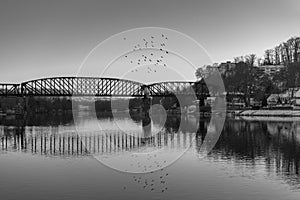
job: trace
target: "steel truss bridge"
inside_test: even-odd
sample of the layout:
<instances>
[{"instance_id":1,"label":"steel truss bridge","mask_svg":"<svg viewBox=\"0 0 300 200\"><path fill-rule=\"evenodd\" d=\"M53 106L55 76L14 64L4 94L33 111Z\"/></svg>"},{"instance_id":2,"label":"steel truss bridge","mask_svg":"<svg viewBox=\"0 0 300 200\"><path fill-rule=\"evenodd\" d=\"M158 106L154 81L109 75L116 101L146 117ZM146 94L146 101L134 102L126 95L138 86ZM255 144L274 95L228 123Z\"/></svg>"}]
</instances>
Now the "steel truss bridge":
<instances>
[{"instance_id":1,"label":"steel truss bridge","mask_svg":"<svg viewBox=\"0 0 300 200\"><path fill-rule=\"evenodd\" d=\"M194 82L161 82L147 85L142 83L129 80L110 78L79 77L53 77L51 78L46 78L28 81L20 84L0 84L0 96L72 96L109 96L136 97L141 97L146 95L151 96L160 96L181 95L194 95L199 96L208 95L208 91L206 89L204 81Z\"/></svg>"}]
</instances>

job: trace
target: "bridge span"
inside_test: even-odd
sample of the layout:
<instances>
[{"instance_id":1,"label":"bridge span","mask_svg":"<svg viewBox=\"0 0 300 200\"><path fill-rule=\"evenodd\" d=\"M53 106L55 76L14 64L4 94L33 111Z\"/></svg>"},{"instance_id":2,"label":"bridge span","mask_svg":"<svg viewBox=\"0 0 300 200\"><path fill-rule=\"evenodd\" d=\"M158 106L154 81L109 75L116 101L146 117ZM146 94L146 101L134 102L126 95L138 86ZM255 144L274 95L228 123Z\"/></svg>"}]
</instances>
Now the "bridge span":
<instances>
[{"instance_id":1,"label":"bridge span","mask_svg":"<svg viewBox=\"0 0 300 200\"><path fill-rule=\"evenodd\" d=\"M152 96L186 95L195 95L197 96L204 95L208 96L208 91L204 82L205 81L190 82L178 81L166 82L162 82L150 84L145 84L130 80L111 78L81 77L53 77L49 78L45 78L28 81L20 84L0 84L0 96L100 96L98 97L105 96L109 97L111 96L134 97L141 97L145 95Z\"/></svg>"}]
</instances>

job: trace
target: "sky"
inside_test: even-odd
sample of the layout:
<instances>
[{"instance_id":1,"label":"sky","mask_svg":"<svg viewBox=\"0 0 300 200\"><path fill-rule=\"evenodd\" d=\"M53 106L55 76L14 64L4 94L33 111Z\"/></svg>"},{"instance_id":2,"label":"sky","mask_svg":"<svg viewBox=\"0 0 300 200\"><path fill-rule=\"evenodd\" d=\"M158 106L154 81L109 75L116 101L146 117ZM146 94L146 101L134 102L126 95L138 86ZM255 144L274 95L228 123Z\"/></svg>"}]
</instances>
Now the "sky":
<instances>
[{"instance_id":1,"label":"sky","mask_svg":"<svg viewBox=\"0 0 300 200\"><path fill-rule=\"evenodd\" d=\"M7 0L0 0L0 83L17 83L38 78L56 76L69 76L76 75L80 66L85 58L96 45L113 35L126 30L141 27L163 27L175 30L186 34L194 39L203 46L213 62L221 62L234 59L232 57L254 53L261 56L266 49L271 48L293 36L300 35L299 21L300 17L300 0L294 0L205 0L153 0L149 1L137 0L111 0L107 1L79 0L29 0L25 1Z\"/></svg>"}]
</instances>

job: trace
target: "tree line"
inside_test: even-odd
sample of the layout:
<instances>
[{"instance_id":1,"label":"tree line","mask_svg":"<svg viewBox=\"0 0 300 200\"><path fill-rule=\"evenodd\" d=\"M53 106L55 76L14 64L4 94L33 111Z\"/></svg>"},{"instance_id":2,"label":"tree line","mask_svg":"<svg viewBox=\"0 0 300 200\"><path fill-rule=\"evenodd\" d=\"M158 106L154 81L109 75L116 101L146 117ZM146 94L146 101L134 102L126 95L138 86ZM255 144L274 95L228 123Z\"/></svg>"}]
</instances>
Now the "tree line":
<instances>
[{"instance_id":1,"label":"tree line","mask_svg":"<svg viewBox=\"0 0 300 200\"><path fill-rule=\"evenodd\" d=\"M298 62L300 61L300 37L291 37L291 38L284 42L278 45L273 48L265 50L264 61L263 59L263 64L268 65L278 65L282 64L286 65Z\"/></svg>"},{"instance_id":2,"label":"tree line","mask_svg":"<svg viewBox=\"0 0 300 200\"><path fill-rule=\"evenodd\" d=\"M240 56L234 57L234 63L244 62L248 63L252 66L256 61L258 66L267 65L284 65L286 66L293 63L300 62L300 37L290 37L287 41L281 43L273 48L267 49L265 50L263 58L259 58L254 54L252 54L244 56Z\"/></svg>"}]
</instances>

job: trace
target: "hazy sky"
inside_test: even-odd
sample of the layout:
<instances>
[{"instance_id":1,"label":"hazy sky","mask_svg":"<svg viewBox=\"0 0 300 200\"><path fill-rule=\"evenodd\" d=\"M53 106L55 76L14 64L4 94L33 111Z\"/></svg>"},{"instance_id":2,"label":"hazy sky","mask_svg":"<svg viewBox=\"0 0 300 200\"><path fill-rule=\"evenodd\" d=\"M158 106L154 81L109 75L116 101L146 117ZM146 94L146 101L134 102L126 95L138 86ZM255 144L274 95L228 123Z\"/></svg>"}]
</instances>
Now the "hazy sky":
<instances>
[{"instance_id":1,"label":"hazy sky","mask_svg":"<svg viewBox=\"0 0 300 200\"><path fill-rule=\"evenodd\" d=\"M243 55L251 53L262 55L264 50L272 47L292 36L300 35L300 0L294 0L208 0L204 1L200 0L191 1L185 0L152 0L146 1L138 0L134 1L128 0L91 1L85 0L50 0L46 1L38 0L34 1L30 0L23 1L7 0L0 0L0 82L19 82L39 77L75 75L78 68L85 57L97 44L113 34L133 28L148 26L154 26L170 28L187 34L195 39L205 47L214 62L230 60L235 56Z\"/></svg>"}]
</instances>

